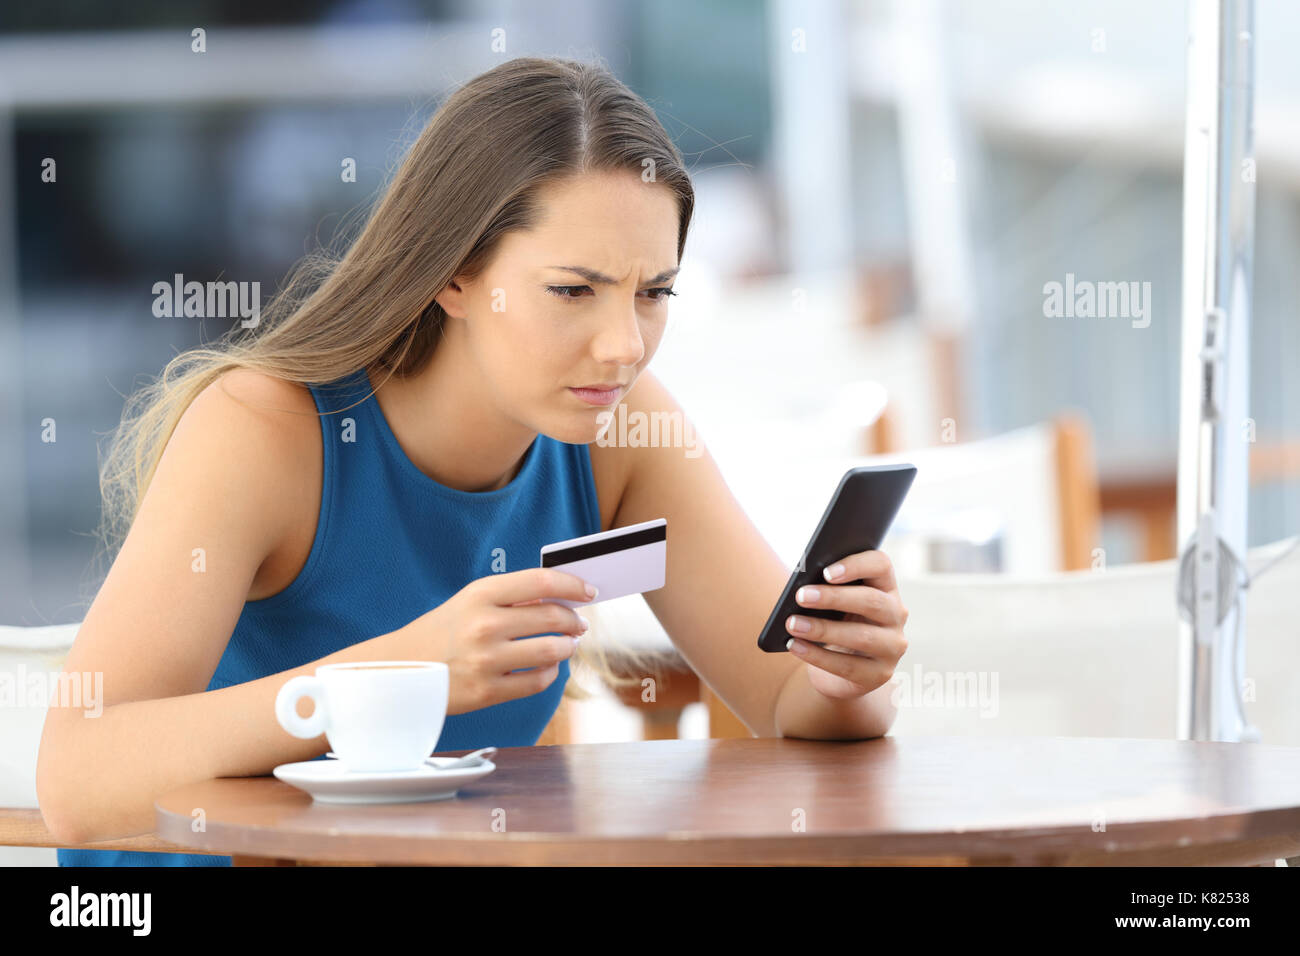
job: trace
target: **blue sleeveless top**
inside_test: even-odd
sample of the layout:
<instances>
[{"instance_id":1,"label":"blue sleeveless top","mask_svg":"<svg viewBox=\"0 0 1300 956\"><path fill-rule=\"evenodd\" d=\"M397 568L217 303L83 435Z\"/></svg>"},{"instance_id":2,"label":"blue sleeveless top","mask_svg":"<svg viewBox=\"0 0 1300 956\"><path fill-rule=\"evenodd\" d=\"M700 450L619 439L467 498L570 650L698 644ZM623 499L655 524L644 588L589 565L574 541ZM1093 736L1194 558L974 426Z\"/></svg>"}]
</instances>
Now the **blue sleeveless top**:
<instances>
[{"instance_id":1,"label":"blue sleeveless top","mask_svg":"<svg viewBox=\"0 0 1300 956\"><path fill-rule=\"evenodd\" d=\"M239 684L297 667L402 626L446 601L470 581L501 571L510 572L538 566L541 545L602 530L588 447L538 435L528 450L518 473L504 488L485 492L467 492L441 485L418 469L397 443L362 369L333 383L310 387L320 413L352 408L320 417L323 445L322 495L313 546L302 570L290 586L270 597L246 602L207 691ZM553 684L536 694L446 718L436 751L534 745L557 709L570 672L565 659ZM58 849L60 866L229 866L229 856L123 851Z\"/></svg>"}]
</instances>

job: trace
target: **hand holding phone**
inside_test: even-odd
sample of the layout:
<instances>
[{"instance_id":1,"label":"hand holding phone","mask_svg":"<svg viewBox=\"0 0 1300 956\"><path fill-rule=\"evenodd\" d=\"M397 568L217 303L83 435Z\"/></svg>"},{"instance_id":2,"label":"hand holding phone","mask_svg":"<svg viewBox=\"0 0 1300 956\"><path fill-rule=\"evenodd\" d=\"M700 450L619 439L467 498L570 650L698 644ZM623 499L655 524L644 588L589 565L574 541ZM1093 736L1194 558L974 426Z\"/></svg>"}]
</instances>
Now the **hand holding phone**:
<instances>
[{"instance_id":1,"label":"hand holding phone","mask_svg":"<svg viewBox=\"0 0 1300 956\"><path fill-rule=\"evenodd\" d=\"M786 621L792 615L838 621L845 620L845 613L837 609L801 606L795 596L805 586L827 585L823 570L859 552L878 550L914 480L917 469L910 463L851 468L841 479L810 541L759 637L758 646L769 653L785 651L792 635L786 630ZM862 578L856 578L827 586L824 590L847 585L862 584ZM832 645L812 640L812 644Z\"/></svg>"}]
</instances>

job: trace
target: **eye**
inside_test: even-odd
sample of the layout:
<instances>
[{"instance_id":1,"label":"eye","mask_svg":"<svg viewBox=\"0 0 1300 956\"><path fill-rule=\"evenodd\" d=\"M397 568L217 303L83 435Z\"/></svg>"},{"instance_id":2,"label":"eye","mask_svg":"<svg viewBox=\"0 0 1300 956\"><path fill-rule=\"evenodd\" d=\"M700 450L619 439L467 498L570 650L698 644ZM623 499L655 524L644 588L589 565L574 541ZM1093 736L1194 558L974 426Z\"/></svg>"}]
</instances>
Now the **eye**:
<instances>
[{"instance_id":1,"label":"eye","mask_svg":"<svg viewBox=\"0 0 1300 956\"><path fill-rule=\"evenodd\" d=\"M668 287L661 287L645 290L649 293L659 293L659 295L652 296L653 301L661 301L666 300L668 296L674 296L678 294Z\"/></svg>"},{"instance_id":2,"label":"eye","mask_svg":"<svg viewBox=\"0 0 1300 956\"><path fill-rule=\"evenodd\" d=\"M589 286L583 285L577 285L575 286L547 286L548 293L560 298L573 299L583 297L572 293L584 290L591 291Z\"/></svg>"}]
</instances>

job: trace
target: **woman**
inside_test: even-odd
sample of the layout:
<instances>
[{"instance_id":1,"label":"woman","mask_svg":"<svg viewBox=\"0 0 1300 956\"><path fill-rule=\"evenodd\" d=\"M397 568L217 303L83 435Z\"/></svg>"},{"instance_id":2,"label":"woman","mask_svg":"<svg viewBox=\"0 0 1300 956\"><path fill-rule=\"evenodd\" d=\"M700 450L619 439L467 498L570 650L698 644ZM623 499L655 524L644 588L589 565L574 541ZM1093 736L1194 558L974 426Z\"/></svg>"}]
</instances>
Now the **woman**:
<instances>
[{"instance_id":1,"label":"woman","mask_svg":"<svg viewBox=\"0 0 1300 956\"><path fill-rule=\"evenodd\" d=\"M102 477L106 536L126 535L65 664L67 671L104 672L104 713L89 721L70 709L49 711L38 761L38 791L45 822L60 843L84 843L153 831L155 797L186 782L220 776L264 775L280 764L322 757L327 741L295 739L277 725L272 701L285 681L331 662L394 659L445 660L451 673L448 717L437 750L534 745L558 705L585 619L547 596L587 602L584 581L535 564L541 544L665 516L671 529L666 585L645 598L683 655L755 734L837 739L882 736L893 721L887 683L903 651L905 617L889 559L877 551L846 556L837 580L867 583L819 588L799 603L848 611L846 620L790 619L793 655L763 654L754 643L789 572L735 502L707 451L596 444L605 412L625 402L628 415L683 411L646 368L659 343L693 208L693 191L679 153L647 105L603 68L565 60L519 58L478 76L451 96L425 128L352 247L308 295L280 299L258 328L177 357L129 406ZM60 850L61 864L229 865L229 857ZM857 651L828 651L798 637Z\"/></svg>"}]
</instances>

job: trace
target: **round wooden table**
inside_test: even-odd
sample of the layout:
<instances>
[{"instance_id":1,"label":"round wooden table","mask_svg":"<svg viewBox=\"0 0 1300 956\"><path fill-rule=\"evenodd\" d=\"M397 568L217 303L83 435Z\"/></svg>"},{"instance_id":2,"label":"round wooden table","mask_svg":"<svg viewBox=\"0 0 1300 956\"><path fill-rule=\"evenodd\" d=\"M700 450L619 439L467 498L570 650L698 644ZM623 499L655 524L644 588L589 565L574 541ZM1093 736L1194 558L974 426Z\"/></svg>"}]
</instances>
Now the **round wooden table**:
<instances>
[{"instance_id":1,"label":"round wooden table","mask_svg":"<svg viewBox=\"0 0 1300 956\"><path fill-rule=\"evenodd\" d=\"M221 778L183 786L156 801L158 838L193 850L233 856L236 864L275 863L481 865L902 864L1271 865L1276 858L1300 855L1300 747L1146 739L1050 737L919 736L842 742L776 738L677 740L508 748L497 753L497 770L444 802L359 806L316 804L308 794L273 777ZM204 831L193 830L196 808L204 810Z\"/></svg>"}]
</instances>

